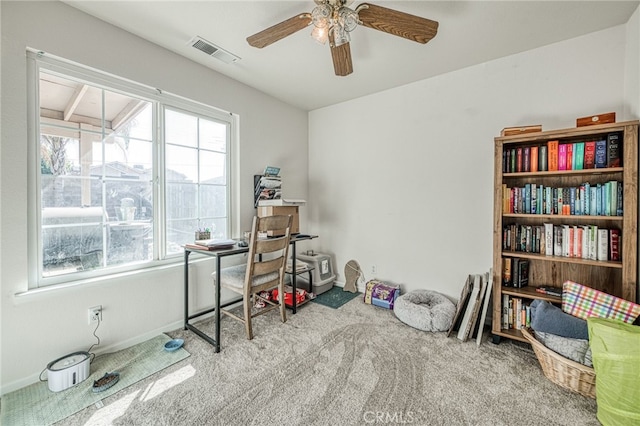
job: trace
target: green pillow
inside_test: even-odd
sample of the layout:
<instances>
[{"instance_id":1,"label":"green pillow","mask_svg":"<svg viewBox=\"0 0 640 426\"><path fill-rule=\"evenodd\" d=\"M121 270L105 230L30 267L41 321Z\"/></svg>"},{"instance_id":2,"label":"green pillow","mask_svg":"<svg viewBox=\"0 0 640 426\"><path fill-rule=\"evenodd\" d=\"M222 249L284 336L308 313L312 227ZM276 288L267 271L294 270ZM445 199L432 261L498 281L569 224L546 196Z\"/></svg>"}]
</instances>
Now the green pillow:
<instances>
[{"instance_id":1,"label":"green pillow","mask_svg":"<svg viewBox=\"0 0 640 426\"><path fill-rule=\"evenodd\" d=\"M617 320L591 317L587 319L589 334L589 340L592 352L593 364L596 375L596 386L597 418L604 426L611 425L640 425L640 356L640 327Z\"/></svg>"}]
</instances>

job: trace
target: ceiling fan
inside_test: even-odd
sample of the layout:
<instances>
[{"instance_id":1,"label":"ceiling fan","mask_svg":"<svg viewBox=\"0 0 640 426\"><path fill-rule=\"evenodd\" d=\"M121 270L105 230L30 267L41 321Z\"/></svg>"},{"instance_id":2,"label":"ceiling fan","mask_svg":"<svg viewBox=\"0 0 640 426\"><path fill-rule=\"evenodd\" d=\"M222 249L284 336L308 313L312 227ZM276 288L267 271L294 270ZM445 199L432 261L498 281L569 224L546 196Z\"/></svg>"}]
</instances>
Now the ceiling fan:
<instances>
[{"instance_id":1,"label":"ceiling fan","mask_svg":"<svg viewBox=\"0 0 640 426\"><path fill-rule=\"evenodd\" d=\"M313 24L312 37L323 44L328 40L331 50L335 74L339 76L346 76L353 72L352 60L349 42L350 38L349 33L360 25L401 37L424 44L436 36L438 27L438 22L395 10L367 3L362 3L354 9L348 7L354 0L315 0L316 6L311 13L302 13L272 26L247 38L247 42L253 47L262 48L267 46Z\"/></svg>"}]
</instances>

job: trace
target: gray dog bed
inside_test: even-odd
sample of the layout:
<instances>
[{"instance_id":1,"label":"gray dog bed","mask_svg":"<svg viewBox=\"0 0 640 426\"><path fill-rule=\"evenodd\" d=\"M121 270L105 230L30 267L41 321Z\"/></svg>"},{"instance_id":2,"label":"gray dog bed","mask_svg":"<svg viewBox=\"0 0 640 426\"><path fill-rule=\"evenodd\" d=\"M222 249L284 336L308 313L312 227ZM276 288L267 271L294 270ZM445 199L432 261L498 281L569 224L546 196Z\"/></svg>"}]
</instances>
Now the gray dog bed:
<instances>
[{"instance_id":1,"label":"gray dog bed","mask_svg":"<svg viewBox=\"0 0 640 426\"><path fill-rule=\"evenodd\" d=\"M435 291L425 290L414 290L398 297L394 306L394 313L399 320L414 328L425 331L447 331L450 327L456 311L455 305L444 295Z\"/></svg>"}]
</instances>

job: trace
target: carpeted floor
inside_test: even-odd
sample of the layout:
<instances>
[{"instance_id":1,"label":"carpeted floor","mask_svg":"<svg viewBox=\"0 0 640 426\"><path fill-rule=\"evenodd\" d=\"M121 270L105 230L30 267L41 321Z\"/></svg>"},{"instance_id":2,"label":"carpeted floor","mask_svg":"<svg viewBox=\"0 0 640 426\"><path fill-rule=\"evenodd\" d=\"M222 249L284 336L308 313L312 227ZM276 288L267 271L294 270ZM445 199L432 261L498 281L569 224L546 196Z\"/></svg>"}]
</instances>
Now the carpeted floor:
<instances>
[{"instance_id":1,"label":"carpeted floor","mask_svg":"<svg viewBox=\"0 0 640 426\"><path fill-rule=\"evenodd\" d=\"M453 425L598 425L595 401L562 389L545 378L529 346L508 341L495 345L486 341L478 347L474 341L462 342L443 333L431 333L415 330L399 322L391 311L364 304L359 297L335 310L315 303L306 304L282 325L275 310L254 320L254 340L245 340L243 325L226 317L222 322L222 351L216 355L211 346L192 333L179 329L168 334L183 338L190 357L104 400L104 408L92 406L62 421L60 425L354 425L379 424ZM213 332L211 320L200 324L206 331Z\"/></svg>"},{"instance_id":2,"label":"carpeted floor","mask_svg":"<svg viewBox=\"0 0 640 426\"><path fill-rule=\"evenodd\" d=\"M127 387L189 356L188 352L182 349L171 352L164 351L164 344L171 339L165 335L161 335L147 341L119 351L97 357L91 364L90 376L76 386L57 392L50 391L46 382L39 382L2 396L2 411L0 417L0 424L5 426L14 425L50 425L73 414L122 390L126 391ZM120 375L119 381L109 389L99 393L94 393L92 389L93 382L101 377L107 372L119 371Z\"/></svg>"}]
</instances>

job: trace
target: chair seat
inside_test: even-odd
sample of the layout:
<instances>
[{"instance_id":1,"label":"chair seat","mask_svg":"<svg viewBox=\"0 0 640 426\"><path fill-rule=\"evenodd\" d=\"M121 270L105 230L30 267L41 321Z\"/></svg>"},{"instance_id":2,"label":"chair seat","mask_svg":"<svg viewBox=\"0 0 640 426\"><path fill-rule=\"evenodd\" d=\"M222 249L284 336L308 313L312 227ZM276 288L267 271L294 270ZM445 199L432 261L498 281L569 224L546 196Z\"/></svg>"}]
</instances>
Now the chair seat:
<instances>
[{"instance_id":1,"label":"chair seat","mask_svg":"<svg viewBox=\"0 0 640 426\"><path fill-rule=\"evenodd\" d=\"M243 289L246 271L246 264L245 264L224 268L222 270L221 280L220 284L223 286L236 288L239 289ZM270 281L277 280L279 276L278 272L271 272L271 273L255 277L252 283L253 287L261 285ZM214 280L216 277L216 271L211 274L211 275Z\"/></svg>"}]
</instances>

